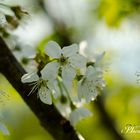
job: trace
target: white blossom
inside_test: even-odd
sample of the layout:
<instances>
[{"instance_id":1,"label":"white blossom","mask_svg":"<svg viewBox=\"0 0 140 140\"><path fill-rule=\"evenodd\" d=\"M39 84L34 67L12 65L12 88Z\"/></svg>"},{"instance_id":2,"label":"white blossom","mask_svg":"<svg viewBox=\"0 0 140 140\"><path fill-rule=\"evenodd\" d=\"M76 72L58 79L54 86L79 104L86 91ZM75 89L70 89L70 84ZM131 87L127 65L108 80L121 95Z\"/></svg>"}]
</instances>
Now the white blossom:
<instances>
[{"instance_id":1,"label":"white blossom","mask_svg":"<svg viewBox=\"0 0 140 140\"><path fill-rule=\"evenodd\" d=\"M88 67L85 74L81 80L79 81L78 86L78 96L80 100L83 98L87 101L85 102L89 102L95 99L97 96L100 90L102 90L102 89L105 85L105 83L102 77L102 73L101 71L97 71L93 66L88 66Z\"/></svg>"},{"instance_id":2,"label":"white blossom","mask_svg":"<svg viewBox=\"0 0 140 140\"><path fill-rule=\"evenodd\" d=\"M67 81L67 80L69 81L74 79L76 75L76 72L77 70L82 68L86 66L86 60L83 56L79 54L79 46L77 44L73 44L69 46L61 48L56 42L52 41L51 41L47 44L46 49L46 54L50 57L57 60L57 64L58 64L62 71L62 79Z\"/></svg>"},{"instance_id":3,"label":"white blossom","mask_svg":"<svg viewBox=\"0 0 140 140\"><path fill-rule=\"evenodd\" d=\"M22 76L21 81L24 83L33 83L34 86L31 92L29 93L33 92L33 91L38 89L38 95L41 101L47 104L52 104L52 101L51 92L55 99L57 96L53 93L55 93L54 90L54 81L55 81L57 77L56 72L58 69L57 65L55 63L57 62L53 62L48 64L41 70L41 77L38 76L37 72L28 73Z\"/></svg>"}]
</instances>

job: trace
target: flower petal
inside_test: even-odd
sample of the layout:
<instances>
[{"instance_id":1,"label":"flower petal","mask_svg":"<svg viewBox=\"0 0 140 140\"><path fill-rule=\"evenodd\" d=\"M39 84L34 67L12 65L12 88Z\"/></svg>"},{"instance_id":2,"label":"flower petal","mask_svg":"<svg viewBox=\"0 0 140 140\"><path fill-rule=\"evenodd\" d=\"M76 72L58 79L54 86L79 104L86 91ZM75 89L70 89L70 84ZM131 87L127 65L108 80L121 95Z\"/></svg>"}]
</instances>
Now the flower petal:
<instances>
[{"instance_id":1,"label":"flower petal","mask_svg":"<svg viewBox=\"0 0 140 140\"><path fill-rule=\"evenodd\" d=\"M79 113L76 111L72 111L74 112L71 112L69 119L72 125L75 125L79 120Z\"/></svg>"},{"instance_id":2,"label":"flower petal","mask_svg":"<svg viewBox=\"0 0 140 140\"><path fill-rule=\"evenodd\" d=\"M101 63L101 60L102 62L104 55L105 57L105 51L100 54L96 56L96 60L95 65L99 65L97 64Z\"/></svg>"},{"instance_id":3,"label":"flower petal","mask_svg":"<svg viewBox=\"0 0 140 140\"><path fill-rule=\"evenodd\" d=\"M47 82L47 85L48 87L51 91L54 98L57 99L59 97L60 97L61 94L59 89L57 80L52 81L54 82Z\"/></svg>"},{"instance_id":4,"label":"flower petal","mask_svg":"<svg viewBox=\"0 0 140 140\"><path fill-rule=\"evenodd\" d=\"M74 125L79 121L86 117L91 115L92 114L88 109L84 108L79 108L75 109L72 113L71 111L70 117L70 121L72 125Z\"/></svg>"},{"instance_id":5,"label":"flower petal","mask_svg":"<svg viewBox=\"0 0 140 140\"><path fill-rule=\"evenodd\" d=\"M51 105L52 103L51 91L46 87L42 86L41 87L38 92L40 99L43 103Z\"/></svg>"},{"instance_id":6,"label":"flower petal","mask_svg":"<svg viewBox=\"0 0 140 140\"><path fill-rule=\"evenodd\" d=\"M62 68L62 78L65 82L65 80L71 81L75 78L76 74L76 73L75 69L70 66L71 65L67 65L63 67Z\"/></svg>"},{"instance_id":7,"label":"flower petal","mask_svg":"<svg viewBox=\"0 0 140 140\"><path fill-rule=\"evenodd\" d=\"M39 77L36 72L31 72L33 73L28 73L23 75L21 79L22 83L29 83L34 82L39 80Z\"/></svg>"},{"instance_id":8,"label":"flower petal","mask_svg":"<svg viewBox=\"0 0 140 140\"><path fill-rule=\"evenodd\" d=\"M78 108L78 112L80 113L81 117L85 117L91 115L92 114L88 109L84 108Z\"/></svg>"},{"instance_id":9,"label":"flower petal","mask_svg":"<svg viewBox=\"0 0 140 140\"><path fill-rule=\"evenodd\" d=\"M92 66L88 66L86 70L86 74L85 74L87 77L91 75L95 72L95 68Z\"/></svg>"},{"instance_id":10,"label":"flower petal","mask_svg":"<svg viewBox=\"0 0 140 140\"><path fill-rule=\"evenodd\" d=\"M91 102L92 101L96 98L98 94L96 89L95 88L94 92L87 92L86 96L85 97L87 103Z\"/></svg>"},{"instance_id":11,"label":"flower petal","mask_svg":"<svg viewBox=\"0 0 140 140\"><path fill-rule=\"evenodd\" d=\"M87 77L88 81L95 81L96 83L96 80L102 80L103 75L102 71L98 71L97 69L92 66L88 66L88 68L87 68L85 76Z\"/></svg>"},{"instance_id":12,"label":"flower petal","mask_svg":"<svg viewBox=\"0 0 140 140\"><path fill-rule=\"evenodd\" d=\"M86 63L87 61L85 57L79 54L74 54L76 55L71 56L68 60L72 65L73 66L76 68L85 68L86 67Z\"/></svg>"},{"instance_id":13,"label":"flower petal","mask_svg":"<svg viewBox=\"0 0 140 140\"><path fill-rule=\"evenodd\" d=\"M0 123L0 132L1 130L3 134L6 135L10 135L10 133L6 126L4 124Z\"/></svg>"},{"instance_id":14,"label":"flower petal","mask_svg":"<svg viewBox=\"0 0 140 140\"><path fill-rule=\"evenodd\" d=\"M62 53L65 57L69 57L78 53L79 51L79 46L76 44L72 44L72 45L64 47L63 46Z\"/></svg>"},{"instance_id":15,"label":"flower petal","mask_svg":"<svg viewBox=\"0 0 140 140\"><path fill-rule=\"evenodd\" d=\"M82 82L81 80L78 84L78 97L80 101L82 98L86 98L83 96L87 93L87 89L83 84L82 86Z\"/></svg>"},{"instance_id":16,"label":"flower petal","mask_svg":"<svg viewBox=\"0 0 140 140\"><path fill-rule=\"evenodd\" d=\"M41 70L41 74L43 79L51 81L56 79L57 77L58 70L59 66L59 63L55 62L51 62L49 63Z\"/></svg>"},{"instance_id":17,"label":"flower petal","mask_svg":"<svg viewBox=\"0 0 140 140\"><path fill-rule=\"evenodd\" d=\"M47 47L46 45L45 51L47 55L53 58L59 58L61 55L61 49L59 45L55 42L54 41L50 41L49 43L48 41Z\"/></svg>"},{"instance_id":18,"label":"flower petal","mask_svg":"<svg viewBox=\"0 0 140 140\"><path fill-rule=\"evenodd\" d=\"M78 84L78 97L81 101L82 98L86 100L87 104L88 103L96 98L98 93L97 92L96 88L94 84L97 84L93 82L93 84L91 81L83 80L85 81L80 81Z\"/></svg>"}]
</instances>

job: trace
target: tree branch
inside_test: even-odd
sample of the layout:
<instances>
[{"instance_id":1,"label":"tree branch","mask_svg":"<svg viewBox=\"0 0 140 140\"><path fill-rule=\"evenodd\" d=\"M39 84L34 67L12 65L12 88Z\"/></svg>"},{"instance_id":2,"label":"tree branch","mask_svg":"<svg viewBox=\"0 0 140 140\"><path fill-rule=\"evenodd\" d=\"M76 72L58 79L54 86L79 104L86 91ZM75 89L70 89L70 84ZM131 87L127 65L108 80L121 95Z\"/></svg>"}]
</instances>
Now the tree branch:
<instances>
[{"instance_id":1,"label":"tree branch","mask_svg":"<svg viewBox=\"0 0 140 140\"><path fill-rule=\"evenodd\" d=\"M31 86L21 83L21 79L22 75L26 73L22 66L19 63L13 55L6 44L2 38L1 36L0 38L0 71L7 79L18 92L22 98L27 104L34 113L38 118L39 119L42 126L51 134L54 139L61 140L79 140L78 136L77 136L76 132L72 126L71 126L69 121L64 118L57 110L54 105L48 105L44 104L38 99L37 98L37 93L32 94L31 96L27 96L30 91L31 91L32 87L33 86Z\"/></svg>"}]
</instances>

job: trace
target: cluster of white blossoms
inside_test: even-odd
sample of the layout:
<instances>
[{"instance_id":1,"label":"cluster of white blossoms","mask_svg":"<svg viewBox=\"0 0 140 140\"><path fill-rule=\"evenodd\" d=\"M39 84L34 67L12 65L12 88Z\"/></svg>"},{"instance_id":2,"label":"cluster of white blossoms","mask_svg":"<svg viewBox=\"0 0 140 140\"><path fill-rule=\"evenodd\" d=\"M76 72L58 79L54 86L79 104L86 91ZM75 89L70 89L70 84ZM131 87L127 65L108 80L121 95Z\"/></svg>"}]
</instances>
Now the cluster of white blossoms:
<instances>
[{"instance_id":1,"label":"cluster of white blossoms","mask_svg":"<svg viewBox=\"0 0 140 140\"><path fill-rule=\"evenodd\" d=\"M101 62L104 55L104 53L98 56L96 60L92 62L93 61L89 62L89 60L84 56L79 53L79 46L76 44L72 44L72 45L61 48L56 42L52 41L51 41L46 45L45 49L45 53L49 58L49 63L47 63L41 71L37 71L29 73L26 74L22 76L21 81L24 83L30 83L34 85L32 90L29 94L36 90L38 90L38 96L43 103L51 105L52 103L56 104L55 103L56 100L63 99L60 97L64 97L69 103L71 107L71 112L69 116L72 123L73 124L74 124L83 117L84 117L88 114L89 116L90 112L86 109L81 107L77 109L76 104L83 102L84 100L88 103L96 98L105 85L105 83L103 79L103 71L100 66L100 62ZM73 92L76 91L76 92L73 99ZM72 90L75 88L77 90Z\"/></svg>"}]
</instances>

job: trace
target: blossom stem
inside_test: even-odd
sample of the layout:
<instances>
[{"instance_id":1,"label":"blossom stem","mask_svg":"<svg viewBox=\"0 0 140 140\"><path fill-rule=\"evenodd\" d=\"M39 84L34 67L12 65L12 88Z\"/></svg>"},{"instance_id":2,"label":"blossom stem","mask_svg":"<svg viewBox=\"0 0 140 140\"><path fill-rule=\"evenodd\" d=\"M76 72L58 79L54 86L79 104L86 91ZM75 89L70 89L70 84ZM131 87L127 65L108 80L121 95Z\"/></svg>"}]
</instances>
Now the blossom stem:
<instances>
[{"instance_id":1,"label":"blossom stem","mask_svg":"<svg viewBox=\"0 0 140 140\"><path fill-rule=\"evenodd\" d=\"M63 91L62 86L67 94L67 96L70 102L71 109L74 110L76 107L71 100L71 98L69 92L63 82L61 78L59 77L57 78L59 85L60 83L60 88L61 86L60 91L61 89L63 94Z\"/></svg>"}]
</instances>

